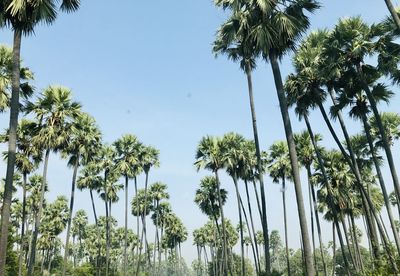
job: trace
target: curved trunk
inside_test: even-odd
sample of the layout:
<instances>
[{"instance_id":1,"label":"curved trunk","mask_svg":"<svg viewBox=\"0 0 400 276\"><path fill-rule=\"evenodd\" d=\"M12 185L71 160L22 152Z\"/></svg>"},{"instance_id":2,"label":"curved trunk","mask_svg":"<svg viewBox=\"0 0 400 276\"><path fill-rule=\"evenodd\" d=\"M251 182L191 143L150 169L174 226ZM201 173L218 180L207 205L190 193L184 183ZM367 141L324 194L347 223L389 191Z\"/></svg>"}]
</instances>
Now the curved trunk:
<instances>
[{"instance_id":1,"label":"curved trunk","mask_svg":"<svg viewBox=\"0 0 400 276\"><path fill-rule=\"evenodd\" d=\"M400 32L400 19L395 8L392 3L391 0L385 0L385 2L390 13L393 19L395 24L399 30Z\"/></svg>"},{"instance_id":2,"label":"curved trunk","mask_svg":"<svg viewBox=\"0 0 400 276\"><path fill-rule=\"evenodd\" d=\"M22 212L22 220L21 227L20 246L19 259L18 261L19 265L18 276L22 276L23 257L25 248L25 239L24 241L25 233L26 213L26 190L27 178L27 174L26 171L23 175L23 193Z\"/></svg>"},{"instance_id":3,"label":"curved trunk","mask_svg":"<svg viewBox=\"0 0 400 276\"><path fill-rule=\"evenodd\" d=\"M275 84L280 106L281 113L285 131L289 152L295 190L298 213L303 244L307 275L314 276L315 272L313 264L313 260L309 237L305 207L301 186L300 175L299 171L297 154L288 110L288 106L282 80L278 61L276 56L272 53L269 55L274 78Z\"/></svg>"},{"instance_id":4,"label":"curved trunk","mask_svg":"<svg viewBox=\"0 0 400 276\"><path fill-rule=\"evenodd\" d=\"M69 252L69 244L71 225L72 218L74 203L75 195L75 191L76 181L79 164L78 159L77 160L74 165L74 168L72 181L71 190L70 205L67 226L66 238L64 256L62 274L64 276L66 275L66 270Z\"/></svg>"},{"instance_id":5,"label":"curved trunk","mask_svg":"<svg viewBox=\"0 0 400 276\"><path fill-rule=\"evenodd\" d=\"M7 251L9 227L10 215L10 211L12 199L13 181L16 156L16 139L18 122L19 106L20 80L20 53L22 32L17 29L14 32L12 67L12 92L10 106L10 120L9 125L8 148L8 152L6 176L5 187L4 185L3 205L1 209L1 224L0 247L0 276L4 276L5 272L6 256Z\"/></svg>"},{"instance_id":6,"label":"curved trunk","mask_svg":"<svg viewBox=\"0 0 400 276\"><path fill-rule=\"evenodd\" d=\"M265 270L268 276L271 272L271 268L269 248L269 236L267 216L264 183L260 149L257 125L256 114L254 102L253 89L251 70L250 65L246 64L245 72L247 77L249 98L252 120L254 139L256 152L257 162L257 169L260 186L261 198L261 210L261 219L264 241Z\"/></svg>"},{"instance_id":7,"label":"curved trunk","mask_svg":"<svg viewBox=\"0 0 400 276\"><path fill-rule=\"evenodd\" d=\"M286 192L285 194L286 184L285 177L282 177L282 199L283 205L284 223L285 242L286 261L287 265L287 269L288 275L291 275L289 255L288 235L287 226L287 221L286 202Z\"/></svg>"},{"instance_id":8,"label":"curved trunk","mask_svg":"<svg viewBox=\"0 0 400 276\"><path fill-rule=\"evenodd\" d=\"M127 247L128 235L127 231L128 227L128 177L129 176L125 175L125 217L124 236L124 253L123 274L125 276L127 275Z\"/></svg>"},{"instance_id":9,"label":"curved trunk","mask_svg":"<svg viewBox=\"0 0 400 276\"><path fill-rule=\"evenodd\" d=\"M365 132L372 157L375 167L384 200L389 219L396 246L399 255L400 253L400 241L398 233L396 229L396 227L390 203L389 197L387 192L386 187L380 167L380 165L377 157L375 151L375 147L370 133L371 129L366 116L367 115L363 114L362 119L363 125L364 123Z\"/></svg>"},{"instance_id":10,"label":"curved trunk","mask_svg":"<svg viewBox=\"0 0 400 276\"><path fill-rule=\"evenodd\" d=\"M38 215L36 220L35 221L35 226L32 238L31 254L28 269L28 276L31 276L33 273L36 256L36 248L37 240L39 232L40 224L42 216L45 191L46 181L47 175L48 163L50 152L49 148L48 150L47 148L45 155L44 165L43 170L43 180L41 188L41 192L38 210Z\"/></svg>"},{"instance_id":11,"label":"curved trunk","mask_svg":"<svg viewBox=\"0 0 400 276\"><path fill-rule=\"evenodd\" d=\"M239 192L236 174L235 172L234 175L232 177L234 183L237 201L238 208L238 212L240 229L240 235L241 255L241 275L244 276L245 274L245 270L244 251L244 243L243 230L242 211L240 203L240 192Z\"/></svg>"}]
</instances>

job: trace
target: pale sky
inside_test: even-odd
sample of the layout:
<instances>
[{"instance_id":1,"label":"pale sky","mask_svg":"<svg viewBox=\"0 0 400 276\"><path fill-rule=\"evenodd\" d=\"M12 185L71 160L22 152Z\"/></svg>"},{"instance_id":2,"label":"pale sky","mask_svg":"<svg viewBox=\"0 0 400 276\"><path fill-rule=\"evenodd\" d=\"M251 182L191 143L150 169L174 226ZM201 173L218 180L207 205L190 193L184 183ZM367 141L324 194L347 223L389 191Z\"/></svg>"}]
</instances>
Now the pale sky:
<instances>
[{"instance_id":1,"label":"pale sky","mask_svg":"<svg viewBox=\"0 0 400 276\"><path fill-rule=\"evenodd\" d=\"M83 110L95 117L107 143L111 143L122 135L129 133L136 134L143 143L152 145L160 150L161 167L150 173L150 182L161 181L167 184L173 209L188 228L189 238L182 248L189 265L196 254L191 232L205 223L207 219L192 201L200 180L207 172L197 173L193 165L196 146L203 135L221 135L232 130L252 139L252 131L246 80L238 65L221 56L216 59L211 51L214 34L225 17L221 11L214 7L212 1L191 0L187 1L134 1L130 0L110 1L85 0L78 12L66 15L62 14L53 26L42 26L36 29L35 35L23 39L21 54L25 65L30 67L35 74L35 85L38 91L52 84L59 84L71 88L75 99L83 105ZM265 150L275 141L285 138L270 66L260 61L254 75L254 88L261 146ZM332 27L340 17L360 15L369 23L380 21L388 15L384 1L368 0L324 0L321 9L311 16L312 22L311 29ZM69 197L72 171L66 167L66 161L52 154L49 166L49 181L50 191L47 197L51 200L62 194ZM282 205L280 187L267 178L266 185L269 228L280 230L283 239ZM299 228L293 186L289 184L287 192L289 231L289 243L292 248L299 248ZM233 187L229 178L222 177L222 186L229 191L229 199L225 207L226 216L236 223L236 204ZM77 191L75 210L85 209L92 224L93 222L89 193ZM330 136L318 113L313 113L311 119L316 131L326 138L323 143L328 147L333 146ZM114 215L123 227L123 191L121 191L120 201L113 206ZM0 34L0 43L12 44L12 32L2 30ZM282 70L283 78L292 70L289 56L283 60ZM325 242L331 239L331 226L323 222L323 234ZM295 131L303 130L305 126L292 114L292 123ZM0 129L8 127L8 113L0 114ZM395 97L388 108L392 111L399 111L399 98ZM355 133L359 130L359 123L349 122L350 129ZM103 202L96 200L98 212L104 216ZM136 230L134 216L129 216L129 226ZM5 177L5 163L1 162L0 171ZM392 190L389 175L385 169L389 190ZM131 199L134 193L132 184L128 195ZM308 209L308 195L306 187L304 193ZM303 173L303 187L307 186ZM144 185L142 176L139 185Z\"/></svg>"}]
</instances>

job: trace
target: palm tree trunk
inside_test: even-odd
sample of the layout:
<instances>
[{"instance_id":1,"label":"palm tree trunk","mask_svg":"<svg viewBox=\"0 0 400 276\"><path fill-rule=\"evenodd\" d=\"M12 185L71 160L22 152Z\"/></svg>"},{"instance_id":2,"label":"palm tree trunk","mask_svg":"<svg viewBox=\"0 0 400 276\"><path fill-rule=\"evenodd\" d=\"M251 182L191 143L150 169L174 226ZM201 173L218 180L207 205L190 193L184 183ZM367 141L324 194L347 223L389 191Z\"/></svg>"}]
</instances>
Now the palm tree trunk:
<instances>
[{"instance_id":1,"label":"palm tree trunk","mask_svg":"<svg viewBox=\"0 0 400 276\"><path fill-rule=\"evenodd\" d=\"M332 261L332 276L336 275L335 274L336 260L336 243L335 228L335 224L336 223L332 222L332 228L333 242L333 246L332 250L333 248Z\"/></svg>"},{"instance_id":2,"label":"palm tree trunk","mask_svg":"<svg viewBox=\"0 0 400 276\"><path fill-rule=\"evenodd\" d=\"M34 268L35 261L36 255L36 245L39 232L40 224L42 216L44 199L46 183L48 164L49 157L50 153L50 149L47 149L45 155L43 171L43 180L41 188L41 192L38 210L38 214L37 218L35 222L35 226L32 238L32 242L31 253L28 269L28 276L31 276L33 272Z\"/></svg>"},{"instance_id":3,"label":"palm tree trunk","mask_svg":"<svg viewBox=\"0 0 400 276\"><path fill-rule=\"evenodd\" d=\"M355 257L355 252L352 252L352 245L349 239L349 231L347 230L347 226L345 220L345 215L342 211L341 217L340 215L341 222L343 229L344 234L346 241L347 247L353 266L358 274L359 270L358 264Z\"/></svg>"},{"instance_id":4,"label":"palm tree trunk","mask_svg":"<svg viewBox=\"0 0 400 276\"><path fill-rule=\"evenodd\" d=\"M252 234L252 230L251 230L246 212L246 211L241 198L239 194L239 199L242 210L244 215L247 228L248 232L249 232L250 240L251 245L254 259L255 263L256 273L258 276L260 273L260 266L259 262L257 258L257 254L254 245L252 237L251 239ZM248 244L246 249L247 251L246 256L248 259Z\"/></svg>"},{"instance_id":5,"label":"palm tree trunk","mask_svg":"<svg viewBox=\"0 0 400 276\"><path fill-rule=\"evenodd\" d=\"M400 31L400 19L396 10L391 1L392 0L385 0L385 2L390 13L393 19L395 24Z\"/></svg>"},{"instance_id":6,"label":"palm tree trunk","mask_svg":"<svg viewBox=\"0 0 400 276\"><path fill-rule=\"evenodd\" d=\"M381 187L382 192L385 204L393 234L398 254L400 254L400 241L398 233L396 229L391 207L390 202L384 181L379 162L376 155L375 148L372 137L370 132L371 128L368 122L367 118L365 114L363 114L362 119L364 125L365 131L373 161L375 166L376 173L378 177L379 183Z\"/></svg>"},{"instance_id":7,"label":"palm tree trunk","mask_svg":"<svg viewBox=\"0 0 400 276\"><path fill-rule=\"evenodd\" d=\"M285 194L286 184L285 178L283 175L282 180L282 201L283 205L284 223L285 242L286 261L287 265L287 271L288 275L291 275L289 255L288 235L287 226L287 221L286 202L286 192Z\"/></svg>"},{"instance_id":8,"label":"palm tree trunk","mask_svg":"<svg viewBox=\"0 0 400 276\"><path fill-rule=\"evenodd\" d=\"M106 276L110 275L109 274L109 268L110 240L110 234L109 217L108 198L107 184L108 172L106 168L104 175L104 193L105 199L104 197L106 216Z\"/></svg>"},{"instance_id":9,"label":"palm tree trunk","mask_svg":"<svg viewBox=\"0 0 400 276\"><path fill-rule=\"evenodd\" d=\"M251 224L251 232L253 236L254 244L254 246L256 253L254 258L260 274L261 269L260 265L260 261L258 257L259 255L258 245L257 241L256 232L255 230L253 218L251 205L250 202L250 197L249 193L248 184L247 180L245 180L245 187L246 191L247 203L249 211L250 220ZM250 234L250 231L249 232Z\"/></svg>"},{"instance_id":10,"label":"palm tree trunk","mask_svg":"<svg viewBox=\"0 0 400 276\"><path fill-rule=\"evenodd\" d=\"M240 204L240 192L239 192L236 174L235 172L234 175L232 177L234 183L237 201L238 209L239 221L240 231L240 235L241 255L241 273L240 275L244 276L245 274L245 270L244 251L244 244L243 229L242 212Z\"/></svg>"},{"instance_id":11,"label":"palm tree trunk","mask_svg":"<svg viewBox=\"0 0 400 276\"><path fill-rule=\"evenodd\" d=\"M286 135L289 151L296 197L298 213L299 218L306 264L306 271L308 276L314 276L315 272L313 264L312 251L310 244L304 201L301 186L297 154L288 110L288 106L286 96L284 90L278 61L276 56L271 52L270 57L271 65L274 77L275 84L280 106L281 113Z\"/></svg>"},{"instance_id":12,"label":"palm tree trunk","mask_svg":"<svg viewBox=\"0 0 400 276\"><path fill-rule=\"evenodd\" d=\"M353 233L352 234L354 237L354 241L356 253L355 253L358 258L359 263L360 267L362 273L364 273L364 267L360 249L356 231L356 224L355 224L353 211L351 209L350 214L348 217L350 218L350 225Z\"/></svg>"},{"instance_id":13,"label":"palm tree trunk","mask_svg":"<svg viewBox=\"0 0 400 276\"><path fill-rule=\"evenodd\" d=\"M144 207L144 217L142 221L144 231L145 235L146 252L147 256L148 263L149 267L151 265L150 254L149 250L148 249L148 243L146 229L146 218L147 208L147 204L145 204ZM148 182L149 171L146 171L145 174L146 175L145 180L144 199L146 203L147 200Z\"/></svg>"},{"instance_id":14,"label":"palm tree trunk","mask_svg":"<svg viewBox=\"0 0 400 276\"><path fill-rule=\"evenodd\" d=\"M315 215L316 221L317 231L319 240L321 259L322 263L324 272L324 275L327 276L328 275L326 262L325 259L325 254L324 254L322 238L320 223L318 210L317 207L317 203L315 191L313 184L311 183L311 179L312 175L310 166L306 167L307 172L308 182L312 199L312 209ZM315 251L314 254L315 256ZM316 269L318 272L317 268Z\"/></svg>"},{"instance_id":15,"label":"palm tree trunk","mask_svg":"<svg viewBox=\"0 0 400 276\"><path fill-rule=\"evenodd\" d=\"M349 136L340 111L337 113L338 117L342 131L344 135L350 155L348 155L336 134L332 126L324 108L322 104L323 103L319 103L319 109L330 132L341 152L346 161L349 165L356 178L356 182L361 195L362 203L364 211L366 215L366 220L371 236L371 242L374 254L377 259L380 253L379 248L379 244L375 225L372 218L370 214L370 209L374 207L371 206L369 198L366 194L363 186L360 171L354 155L352 149ZM336 104L333 96L331 93L333 104Z\"/></svg>"},{"instance_id":16,"label":"palm tree trunk","mask_svg":"<svg viewBox=\"0 0 400 276\"><path fill-rule=\"evenodd\" d=\"M340 246L343 259L345 264L345 268L348 275L349 276L351 275L351 272L348 260L347 259L345 251L345 243L344 243L342 234L338 220L334 218L334 223L336 227L336 231L339 239ZM346 233L345 234L347 237ZM350 253L350 250L349 251Z\"/></svg>"},{"instance_id":17,"label":"palm tree trunk","mask_svg":"<svg viewBox=\"0 0 400 276\"><path fill-rule=\"evenodd\" d=\"M137 197L138 191L137 182L137 178L135 175L134 179L135 191L136 201L136 205L139 209L138 205L139 207L139 198ZM139 215L137 215L137 226L136 224L137 232L136 232L138 239L139 237L139 231L140 231L139 227L140 223ZM139 246L137 246L136 252L137 258L138 263L139 261Z\"/></svg>"},{"instance_id":18,"label":"palm tree trunk","mask_svg":"<svg viewBox=\"0 0 400 276\"><path fill-rule=\"evenodd\" d=\"M97 238L99 242L100 240L100 230L99 228L97 215L94 201L92 189L89 189L91 200L92 206L95 222L96 227L97 231ZM99 276L100 274L100 270L99 272L100 267L100 263L101 247L100 243L98 243L98 252L96 258L96 275Z\"/></svg>"},{"instance_id":19,"label":"palm tree trunk","mask_svg":"<svg viewBox=\"0 0 400 276\"><path fill-rule=\"evenodd\" d=\"M122 275L126 276L127 274L127 251L128 233L127 231L128 227L128 177L129 176L125 175L125 220L124 239L124 261L123 268L124 274Z\"/></svg>"},{"instance_id":20,"label":"palm tree trunk","mask_svg":"<svg viewBox=\"0 0 400 276\"><path fill-rule=\"evenodd\" d=\"M5 274L6 255L7 251L10 214L10 210L12 199L13 181L16 156L16 134L18 123L19 104L20 82L20 55L22 32L17 29L14 32L12 68L12 93L10 105L10 121L9 126L8 149L6 179L4 189L3 202L1 213L1 224L0 247L0 276L4 276Z\"/></svg>"},{"instance_id":21,"label":"palm tree trunk","mask_svg":"<svg viewBox=\"0 0 400 276\"><path fill-rule=\"evenodd\" d=\"M333 227L334 226L336 226L340 242L342 249L343 258L345 265L346 270L348 275L350 275L350 272L348 262L343 250L343 243L342 239L339 225L337 221L338 221L338 215L336 211L336 209L332 201L333 196L332 193L332 188L327 176L323 159L319 148L316 142L315 137L310 124L307 114L303 114L304 119L306 124L308 133L309 133L312 144L317 157L317 159L323 178L323 180L326 186L328 193L329 198L328 201L328 205L332 211L334 219ZM333 229L333 236L335 232Z\"/></svg>"},{"instance_id":22,"label":"palm tree trunk","mask_svg":"<svg viewBox=\"0 0 400 276\"><path fill-rule=\"evenodd\" d=\"M218 171L215 171L215 175L217 183L217 188L218 198L221 220L222 231L223 247L223 269L222 271L223 275L227 275L228 265L228 257L227 242L226 235L225 220L223 208L222 199L220 189L220 183L218 173Z\"/></svg>"},{"instance_id":23,"label":"palm tree trunk","mask_svg":"<svg viewBox=\"0 0 400 276\"><path fill-rule=\"evenodd\" d=\"M76 181L79 164L78 157L77 158L76 162L75 160L73 175L71 189L70 205L67 226L66 238L64 256L62 274L64 276L66 275L66 270L68 258L69 250L69 244L71 225L72 218L74 203L75 195L75 191Z\"/></svg>"},{"instance_id":24,"label":"palm tree trunk","mask_svg":"<svg viewBox=\"0 0 400 276\"><path fill-rule=\"evenodd\" d=\"M22 212L22 218L21 229L20 244L19 261L18 259L19 265L18 276L22 276L23 257L24 253L25 245L25 233L26 213L26 190L27 178L27 174L25 171L23 174L23 193Z\"/></svg>"},{"instance_id":25,"label":"palm tree trunk","mask_svg":"<svg viewBox=\"0 0 400 276\"><path fill-rule=\"evenodd\" d=\"M254 138L256 152L257 162L257 169L260 186L261 200L261 208L262 210L261 215L261 219L264 241L265 270L268 276L271 272L271 265L269 249L269 236L267 216L266 205L265 192L263 174L261 158L261 153L258 134L256 114L254 101L253 90L252 78L250 65L247 62L245 70L247 78L249 98L251 113Z\"/></svg>"}]
</instances>

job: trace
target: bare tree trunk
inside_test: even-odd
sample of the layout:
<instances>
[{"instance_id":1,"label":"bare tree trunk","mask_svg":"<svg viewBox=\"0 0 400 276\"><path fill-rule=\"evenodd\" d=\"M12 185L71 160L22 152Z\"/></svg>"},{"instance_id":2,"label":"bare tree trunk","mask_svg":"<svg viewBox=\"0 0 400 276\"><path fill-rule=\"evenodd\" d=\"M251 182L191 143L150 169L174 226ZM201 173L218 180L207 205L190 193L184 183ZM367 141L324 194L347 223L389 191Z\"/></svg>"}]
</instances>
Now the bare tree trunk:
<instances>
[{"instance_id":1,"label":"bare tree trunk","mask_svg":"<svg viewBox=\"0 0 400 276\"><path fill-rule=\"evenodd\" d=\"M19 106L20 80L20 51L21 47L22 33L20 30L16 29L14 32L12 67L12 92L10 106L10 119L9 126L8 149L6 179L4 188L3 203L1 210L1 224L0 247L0 276L5 276L5 269L8 239L10 215L10 211L12 199L13 181L16 156L16 146Z\"/></svg>"},{"instance_id":2,"label":"bare tree trunk","mask_svg":"<svg viewBox=\"0 0 400 276\"><path fill-rule=\"evenodd\" d=\"M385 0L385 2L390 13L393 19L395 24L400 31L400 19L396 10L391 1L392 0Z\"/></svg>"},{"instance_id":3,"label":"bare tree trunk","mask_svg":"<svg viewBox=\"0 0 400 276\"><path fill-rule=\"evenodd\" d=\"M287 142L289 150L293 179L295 190L299 220L306 264L305 267L308 276L314 276L315 272L313 263L312 250L310 244L305 207L302 191L301 184L296 148L288 110L288 106L282 80L278 61L276 56L271 52L270 57L271 65L274 77L275 84L280 106Z\"/></svg>"},{"instance_id":4,"label":"bare tree trunk","mask_svg":"<svg viewBox=\"0 0 400 276\"><path fill-rule=\"evenodd\" d=\"M25 171L23 174L23 193L22 212L22 218L21 229L20 244L19 261L18 259L19 265L18 276L22 276L23 257L25 248L26 248L25 239L25 233L26 213L26 190L27 178L27 174Z\"/></svg>"},{"instance_id":5,"label":"bare tree trunk","mask_svg":"<svg viewBox=\"0 0 400 276\"><path fill-rule=\"evenodd\" d=\"M69 243L71 226L73 210L74 205L76 181L79 164L79 158L77 155L77 160L75 161L71 189L71 193L70 204L68 220L67 227L66 238L64 256L62 274L64 276L66 275L66 270L69 252Z\"/></svg>"}]
</instances>

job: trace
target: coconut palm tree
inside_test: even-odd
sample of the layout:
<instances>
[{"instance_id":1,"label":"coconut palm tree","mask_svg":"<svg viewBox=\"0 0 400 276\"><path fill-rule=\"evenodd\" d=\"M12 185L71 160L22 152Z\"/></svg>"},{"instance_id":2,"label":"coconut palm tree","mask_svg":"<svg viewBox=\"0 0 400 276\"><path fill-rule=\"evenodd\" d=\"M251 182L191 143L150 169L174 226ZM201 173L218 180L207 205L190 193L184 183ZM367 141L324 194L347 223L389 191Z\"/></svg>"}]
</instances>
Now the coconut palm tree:
<instances>
[{"instance_id":1,"label":"coconut palm tree","mask_svg":"<svg viewBox=\"0 0 400 276\"><path fill-rule=\"evenodd\" d=\"M282 186L281 190L282 194L282 199L283 205L285 237L286 255L287 270L289 275L291 274L289 256L289 247L288 242L287 223L286 200L286 180L292 180L291 173L291 168L288 148L286 143L283 141L277 141L270 146L269 153L269 163L268 170L271 177L275 183L279 183L281 180Z\"/></svg>"},{"instance_id":2,"label":"coconut palm tree","mask_svg":"<svg viewBox=\"0 0 400 276\"><path fill-rule=\"evenodd\" d=\"M44 152L43 181L46 182L47 172L49 157L51 151L57 151L61 149L65 146L68 139L68 127L66 127L81 115L80 107L82 106L79 103L72 101L71 92L69 89L63 87L51 86L44 90L35 102L28 102L25 108L28 114L33 114L38 122L38 130L36 134L32 139L33 144ZM39 203L38 219L35 224L35 229L33 234L31 255L30 259L30 263L28 267L28 275L32 275L35 260L36 242L38 234L43 207L41 203L44 198L44 186L43 184L41 199Z\"/></svg>"},{"instance_id":3,"label":"coconut palm tree","mask_svg":"<svg viewBox=\"0 0 400 276\"><path fill-rule=\"evenodd\" d=\"M64 149L62 149L62 153L65 157L69 157L68 165L73 167L73 174L71 188L71 194L69 210L69 216L67 226L63 268L62 274L65 276L69 251L69 244L71 224L74 205L76 181L78 173L78 169L80 165L89 163L95 156L101 145L101 133L95 124L95 120L87 114L83 113L68 126L70 129L68 142Z\"/></svg>"},{"instance_id":4,"label":"coconut palm tree","mask_svg":"<svg viewBox=\"0 0 400 276\"><path fill-rule=\"evenodd\" d=\"M16 133L18 122L19 109L20 79L20 72L21 68L20 63L20 54L22 35L28 35L33 33L37 24L45 22L50 25L54 22L57 17L57 11L71 12L76 11L80 5L80 0L64 0L60 1L54 0L38 1L40 0L28 1L7 0L2 2L0 13L0 26L10 26L14 32L11 87L10 116L8 147L9 157L7 161L7 167L6 182L3 202L4 206L2 210L2 223L0 243L0 276L4 276L5 267L6 251L8 235L8 226L10 214L10 210L12 187L12 181L14 172L16 145Z\"/></svg>"},{"instance_id":5,"label":"coconut palm tree","mask_svg":"<svg viewBox=\"0 0 400 276\"><path fill-rule=\"evenodd\" d=\"M132 178L139 173L140 164L139 156L140 158L140 152L142 145L134 135L127 134L123 136L119 139L113 143L116 150L115 168L125 179L125 231L124 258L124 276L127 272L127 260L128 226L128 183L130 178Z\"/></svg>"}]
</instances>

